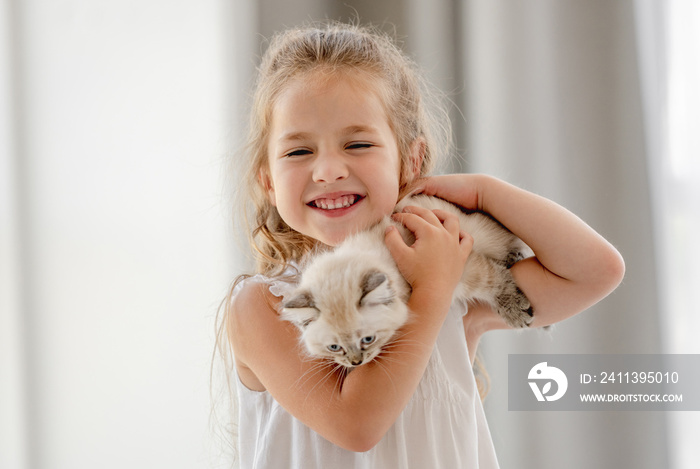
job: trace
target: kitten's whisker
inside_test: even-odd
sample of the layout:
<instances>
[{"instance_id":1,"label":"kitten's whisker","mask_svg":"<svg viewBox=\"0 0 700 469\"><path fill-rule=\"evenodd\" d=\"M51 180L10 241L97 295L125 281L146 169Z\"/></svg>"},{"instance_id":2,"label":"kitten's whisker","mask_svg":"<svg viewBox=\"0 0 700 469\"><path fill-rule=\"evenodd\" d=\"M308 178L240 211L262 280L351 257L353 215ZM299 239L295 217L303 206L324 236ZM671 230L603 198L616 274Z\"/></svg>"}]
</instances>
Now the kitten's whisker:
<instances>
[{"instance_id":1,"label":"kitten's whisker","mask_svg":"<svg viewBox=\"0 0 700 469\"><path fill-rule=\"evenodd\" d=\"M347 374L346 368L341 365L331 361L329 369L328 367L327 370L328 372L322 381L322 382L317 383L317 386L322 384L329 380L332 376L336 376L335 382L333 384L333 388L331 389L330 398L327 403L328 408L332 404L333 398L337 389L337 395L339 396L342 389L342 385L344 381ZM309 396L306 396L305 403Z\"/></svg>"},{"instance_id":2,"label":"kitten's whisker","mask_svg":"<svg viewBox=\"0 0 700 469\"><path fill-rule=\"evenodd\" d=\"M339 364L335 364L334 374L338 377L337 378L332 391L331 396L332 397L337 388L337 396L339 397L342 391L343 384L349 372L347 368ZM329 407L331 402L329 400Z\"/></svg>"},{"instance_id":3,"label":"kitten's whisker","mask_svg":"<svg viewBox=\"0 0 700 469\"><path fill-rule=\"evenodd\" d=\"M412 331L402 331L402 332L394 337L390 342L391 343L397 342L400 341L407 339L414 340L409 338L415 333ZM420 341L415 341L415 342L419 343L423 343Z\"/></svg>"},{"instance_id":4,"label":"kitten's whisker","mask_svg":"<svg viewBox=\"0 0 700 469\"><path fill-rule=\"evenodd\" d=\"M421 345L421 342L410 339L403 337L394 340L386 344L382 349L382 353L387 352L392 352L399 348L407 346L417 346Z\"/></svg>"},{"instance_id":5,"label":"kitten's whisker","mask_svg":"<svg viewBox=\"0 0 700 469\"><path fill-rule=\"evenodd\" d=\"M323 367L328 372L308 391L306 396L304 400L304 406L307 401L317 387L321 386L329 380L333 375L337 376L338 374L335 368ZM334 390L336 385L334 383Z\"/></svg>"},{"instance_id":6,"label":"kitten's whisker","mask_svg":"<svg viewBox=\"0 0 700 469\"><path fill-rule=\"evenodd\" d=\"M382 363L383 359L383 358L381 354L376 357L375 357L374 361L379 368L383 371L389 380L393 388L395 393L397 393L397 390L394 382L391 375L387 369L387 367Z\"/></svg>"},{"instance_id":7,"label":"kitten's whisker","mask_svg":"<svg viewBox=\"0 0 700 469\"><path fill-rule=\"evenodd\" d=\"M327 360L323 360L316 363L302 374L296 381L294 385L301 387L305 387L310 380L316 380L312 387L306 393L306 397L304 401L304 405L315 389L322 385L336 373L334 368L329 366L333 363Z\"/></svg>"},{"instance_id":8,"label":"kitten's whisker","mask_svg":"<svg viewBox=\"0 0 700 469\"><path fill-rule=\"evenodd\" d=\"M394 340L388 343L384 346L384 349L389 348L393 348L399 345L417 345L421 343L421 342L407 338L403 337Z\"/></svg>"},{"instance_id":9,"label":"kitten's whisker","mask_svg":"<svg viewBox=\"0 0 700 469\"><path fill-rule=\"evenodd\" d=\"M377 356L383 358L396 360L402 356L420 356L417 353L405 350L384 350Z\"/></svg>"},{"instance_id":10,"label":"kitten's whisker","mask_svg":"<svg viewBox=\"0 0 700 469\"><path fill-rule=\"evenodd\" d=\"M312 378L327 367L327 363L322 362L318 362L313 365L307 370L295 381L294 386L302 387ZM301 381L303 378L307 378L303 382Z\"/></svg>"}]
</instances>

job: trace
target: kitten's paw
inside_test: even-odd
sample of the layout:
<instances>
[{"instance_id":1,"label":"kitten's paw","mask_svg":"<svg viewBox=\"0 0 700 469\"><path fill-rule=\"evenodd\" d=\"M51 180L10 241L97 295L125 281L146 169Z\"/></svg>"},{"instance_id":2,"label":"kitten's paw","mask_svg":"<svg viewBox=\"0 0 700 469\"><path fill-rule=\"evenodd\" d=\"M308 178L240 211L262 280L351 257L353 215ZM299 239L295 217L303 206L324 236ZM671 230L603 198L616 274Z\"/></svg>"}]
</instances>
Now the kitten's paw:
<instances>
[{"instance_id":1,"label":"kitten's paw","mask_svg":"<svg viewBox=\"0 0 700 469\"><path fill-rule=\"evenodd\" d=\"M509 252L503 261L503 265L504 264L506 268L510 269L514 264L525 258L523 254L520 250L516 250Z\"/></svg>"},{"instance_id":2,"label":"kitten's paw","mask_svg":"<svg viewBox=\"0 0 700 469\"><path fill-rule=\"evenodd\" d=\"M514 328L524 328L529 327L533 320L533 309L529 301L523 292L513 283L506 290L496 297L498 305L498 312L503 318L508 325Z\"/></svg>"}]
</instances>

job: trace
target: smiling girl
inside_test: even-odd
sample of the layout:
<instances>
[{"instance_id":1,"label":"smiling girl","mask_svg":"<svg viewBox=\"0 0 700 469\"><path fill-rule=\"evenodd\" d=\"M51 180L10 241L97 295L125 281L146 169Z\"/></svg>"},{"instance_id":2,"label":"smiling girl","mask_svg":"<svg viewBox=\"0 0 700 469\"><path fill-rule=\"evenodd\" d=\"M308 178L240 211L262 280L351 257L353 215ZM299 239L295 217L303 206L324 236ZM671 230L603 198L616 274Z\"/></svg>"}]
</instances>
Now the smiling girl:
<instances>
[{"instance_id":1,"label":"smiling girl","mask_svg":"<svg viewBox=\"0 0 700 469\"><path fill-rule=\"evenodd\" d=\"M385 241L400 270L413 289L408 303L413 318L401 331L405 339L392 346L392 359L359 366L344 377L330 364L306 356L299 344L298 329L277 315L285 280L306 254L316 247L334 246L354 232L368 227L391 213L400 195L409 185L472 210L488 212L528 244L536 255L512 266L512 275L533 306L535 327L551 324L584 310L607 295L621 280L625 266L614 248L578 218L555 203L488 176L467 174L427 177L437 157L445 152L440 143L441 113L430 114L415 67L387 37L355 26L334 25L285 31L274 38L263 59L256 88L246 160L248 195L252 208L251 244L258 257L257 273L237 280L226 306L223 325L234 356L239 404L238 451L242 468L496 468L498 464L471 365L480 336L488 330L508 327L489 307L452 304L451 297L471 250L471 237L456 230L451 216L414 207L395 217L416 235L416 242L409 248L395 230L387 232Z\"/></svg>"},{"instance_id":2,"label":"smiling girl","mask_svg":"<svg viewBox=\"0 0 700 469\"><path fill-rule=\"evenodd\" d=\"M393 210L398 198L400 165L398 146L381 101L366 77L339 76L332 74L317 73L291 82L277 99L270 128L268 154L268 169L260 174L272 204L286 223L293 229L328 245L336 245L352 231L368 227Z\"/></svg>"}]
</instances>

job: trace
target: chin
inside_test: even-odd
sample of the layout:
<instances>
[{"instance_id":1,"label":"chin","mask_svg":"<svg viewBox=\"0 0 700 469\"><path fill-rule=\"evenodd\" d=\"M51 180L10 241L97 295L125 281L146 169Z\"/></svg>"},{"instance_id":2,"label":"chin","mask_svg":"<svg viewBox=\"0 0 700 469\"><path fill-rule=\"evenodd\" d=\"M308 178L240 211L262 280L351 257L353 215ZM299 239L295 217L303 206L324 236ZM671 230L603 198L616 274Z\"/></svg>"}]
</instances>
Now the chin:
<instances>
[{"instance_id":1,"label":"chin","mask_svg":"<svg viewBox=\"0 0 700 469\"><path fill-rule=\"evenodd\" d=\"M348 237L360 232L364 231L375 225L381 221L382 215L377 218L370 220L358 221L354 222L351 227L333 230L326 226L324 230L320 230L314 238L327 245L333 247L337 246L347 239Z\"/></svg>"},{"instance_id":2,"label":"chin","mask_svg":"<svg viewBox=\"0 0 700 469\"><path fill-rule=\"evenodd\" d=\"M352 234L363 230L359 229L354 230L346 229L332 229L327 226L325 226L310 233L306 234L328 246L334 247L342 243L346 238Z\"/></svg>"},{"instance_id":3,"label":"chin","mask_svg":"<svg viewBox=\"0 0 700 469\"><path fill-rule=\"evenodd\" d=\"M331 247L335 247L342 243L351 233L344 233L339 235L333 236L321 236L316 238L324 244Z\"/></svg>"}]
</instances>

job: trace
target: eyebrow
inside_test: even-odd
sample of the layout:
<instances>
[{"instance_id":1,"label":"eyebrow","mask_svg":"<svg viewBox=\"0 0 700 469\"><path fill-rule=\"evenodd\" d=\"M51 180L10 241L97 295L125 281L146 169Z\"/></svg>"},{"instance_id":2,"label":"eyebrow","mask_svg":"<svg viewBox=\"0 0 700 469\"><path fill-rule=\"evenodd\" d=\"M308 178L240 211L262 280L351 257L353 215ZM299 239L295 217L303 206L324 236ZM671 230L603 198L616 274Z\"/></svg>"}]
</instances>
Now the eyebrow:
<instances>
[{"instance_id":1,"label":"eyebrow","mask_svg":"<svg viewBox=\"0 0 700 469\"><path fill-rule=\"evenodd\" d=\"M343 129L341 133L344 135L351 135L359 133L376 133L379 131L376 127L368 125L352 125Z\"/></svg>"},{"instance_id":2,"label":"eyebrow","mask_svg":"<svg viewBox=\"0 0 700 469\"><path fill-rule=\"evenodd\" d=\"M286 141L300 141L307 140L311 138L311 134L304 132L289 132L282 135L278 140L279 142Z\"/></svg>"},{"instance_id":3,"label":"eyebrow","mask_svg":"<svg viewBox=\"0 0 700 469\"><path fill-rule=\"evenodd\" d=\"M351 125L344 128L339 133L344 136L353 135L359 133L377 133L378 129L376 127L368 125ZM302 141L311 139L314 135L311 133L300 131L294 131L283 134L278 141L282 142L285 141Z\"/></svg>"}]
</instances>

